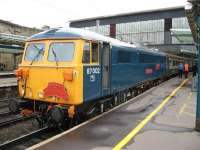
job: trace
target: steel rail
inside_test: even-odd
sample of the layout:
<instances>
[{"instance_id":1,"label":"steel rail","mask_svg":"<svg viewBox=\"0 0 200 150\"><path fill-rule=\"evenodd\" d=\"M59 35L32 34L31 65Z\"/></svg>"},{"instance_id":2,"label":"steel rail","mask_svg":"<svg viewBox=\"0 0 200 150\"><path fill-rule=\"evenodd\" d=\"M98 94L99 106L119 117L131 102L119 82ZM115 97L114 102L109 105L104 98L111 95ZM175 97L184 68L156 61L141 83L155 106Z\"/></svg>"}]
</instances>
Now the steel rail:
<instances>
[{"instance_id":1,"label":"steel rail","mask_svg":"<svg viewBox=\"0 0 200 150\"><path fill-rule=\"evenodd\" d=\"M20 144L21 144L26 141L26 142L32 140L34 140L37 136L42 135L48 133L49 128L47 127L43 127L45 128L42 128L38 130L32 132L21 136L12 140L4 142L5 143L0 144L0 148L1 150L5 149L8 150L6 149L11 149L13 148L14 150L15 146L16 146Z\"/></svg>"},{"instance_id":2,"label":"steel rail","mask_svg":"<svg viewBox=\"0 0 200 150\"><path fill-rule=\"evenodd\" d=\"M9 126L13 124L13 126L15 122L16 123L27 120L33 118L33 116L28 116L26 117L17 117L13 119L10 119L6 121L0 122L0 128L5 128L3 127Z\"/></svg>"},{"instance_id":3,"label":"steel rail","mask_svg":"<svg viewBox=\"0 0 200 150\"><path fill-rule=\"evenodd\" d=\"M4 117L10 115L10 112L8 111L6 112L0 113L0 117Z\"/></svg>"}]
</instances>

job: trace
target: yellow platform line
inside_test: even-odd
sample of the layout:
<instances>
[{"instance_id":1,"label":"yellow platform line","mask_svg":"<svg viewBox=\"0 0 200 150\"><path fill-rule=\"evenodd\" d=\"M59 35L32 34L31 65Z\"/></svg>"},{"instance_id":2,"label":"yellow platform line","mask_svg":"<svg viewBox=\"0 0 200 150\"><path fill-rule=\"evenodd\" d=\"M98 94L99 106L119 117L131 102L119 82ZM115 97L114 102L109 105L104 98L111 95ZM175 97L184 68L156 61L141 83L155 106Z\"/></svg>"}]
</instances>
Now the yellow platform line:
<instances>
[{"instance_id":1,"label":"yellow platform line","mask_svg":"<svg viewBox=\"0 0 200 150\"><path fill-rule=\"evenodd\" d=\"M186 106L186 104L184 103L179 112L179 114L180 116L183 112Z\"/></svg>"},{"instance_id":2,"label":"yellow platform line","mask_svg":"<svg viewBox=\"0 0 200 150\"><path fill-rule=\"evenodd\" d=\"M173 98L178 91L188 80L189 79L187 79L183 81L177 88L173 90L171 94L163 100L161 104L147 116L146 117L146 118L137 125L128 135L121 140L118 144L114 146L113 150L119 150L123 148L138 132L154 117L163 107L171 98Z\"/></svg>"}]
</instances>

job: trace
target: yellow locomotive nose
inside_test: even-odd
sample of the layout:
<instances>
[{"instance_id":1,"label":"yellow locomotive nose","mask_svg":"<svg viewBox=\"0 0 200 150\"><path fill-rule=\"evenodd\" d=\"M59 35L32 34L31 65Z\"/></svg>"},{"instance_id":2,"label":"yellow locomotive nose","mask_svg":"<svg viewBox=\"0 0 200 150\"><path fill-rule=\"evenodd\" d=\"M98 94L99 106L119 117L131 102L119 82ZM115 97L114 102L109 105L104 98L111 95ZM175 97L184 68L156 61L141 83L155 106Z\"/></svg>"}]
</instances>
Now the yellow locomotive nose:
<instances>
[{"instance_id":1,"label":"yellow locomotive nose","mask_svg":"<svg viewBox=\"0 0 200 150\"><path fill-rule=\"evenodd\" d=\"M15 73L19 81L18 83L20 96L25 99L39 101L47 103L59 104L74 105L80 105L83 101L83 92L82 88L83 84L83 75L82 57L80 44L81 46L83 42L82 40L55 40L53 39L47 40L29 41L26 44L25 49L22 61Z\"/></svg>"}]
</instances>

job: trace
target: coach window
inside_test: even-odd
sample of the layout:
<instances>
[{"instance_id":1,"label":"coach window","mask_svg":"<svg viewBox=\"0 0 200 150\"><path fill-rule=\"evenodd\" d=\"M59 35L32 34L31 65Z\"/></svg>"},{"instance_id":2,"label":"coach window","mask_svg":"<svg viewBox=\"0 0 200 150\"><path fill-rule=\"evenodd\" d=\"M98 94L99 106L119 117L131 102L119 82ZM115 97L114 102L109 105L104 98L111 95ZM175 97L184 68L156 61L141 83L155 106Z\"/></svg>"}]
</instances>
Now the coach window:
<instances>
[{"instance_id":1,"label":"coach window","mask_svg":"<svg viewBox=\"0 0 200 150\"><path fill-rule=\"evenodd\" d=\"M97 49L99 49L98 44L99 43L92 43L92 63L98 63L98 54L99 50Z\"/></svg>"},{"instance_id":2,"label":"coach window","mask_svg":"<svg viewBox=\"0 0 200 150\"><path fill-rule=\"evenodd\" d=\"M82 62L85 63L90 63L90 43L89 42L85 42L83 50L83 58Z\"/></svg>"}]
</instances>

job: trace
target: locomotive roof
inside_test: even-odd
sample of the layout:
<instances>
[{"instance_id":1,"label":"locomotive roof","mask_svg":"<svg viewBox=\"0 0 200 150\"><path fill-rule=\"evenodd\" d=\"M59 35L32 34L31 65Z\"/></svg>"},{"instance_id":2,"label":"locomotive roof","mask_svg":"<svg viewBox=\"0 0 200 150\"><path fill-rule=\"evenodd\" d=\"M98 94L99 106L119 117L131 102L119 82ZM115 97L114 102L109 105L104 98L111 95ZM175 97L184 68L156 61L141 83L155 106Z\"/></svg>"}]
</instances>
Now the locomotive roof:
<instances>
[{"instance_id":1,"label":"locomotive roof","mask_svg":"<svg viewBox=\"0 0 200 150\"><path fill-rule=\"evenodd\" d=\"M77 28L57 28L55 29L51 29L34 35L29 38L28 40L32 40L47 39L53 39L57 38L61 39L70 38L80 38L84 39L89 40L101 41L108 42L114 45L118 45L130 47L136 47L135 45L126 43L118 40L116 39L110 38L97 33L92 32L90 31Z\"/></svg>"},{"instance_id":2,"label":"locomotive roof","mask_svg":"<svg viewBox=\"0 0 200 150\"><path fill-rule=\"evenodd\" d=\"M136 48L139 50L148 52L152 52L158 54L164 54L164 53L157 51L152 51L152 50L140 47L140 48L133 44L130 44L116 39L105 36L102 35L97 33L86 30L81 29L77 28L54 28L56 29L51 29L34 35L29 38L28 41L38 40L43 39L81 39L90 40L99 41L108 42L112 45L125 47Z\"/></svg>"}]
</instances>

